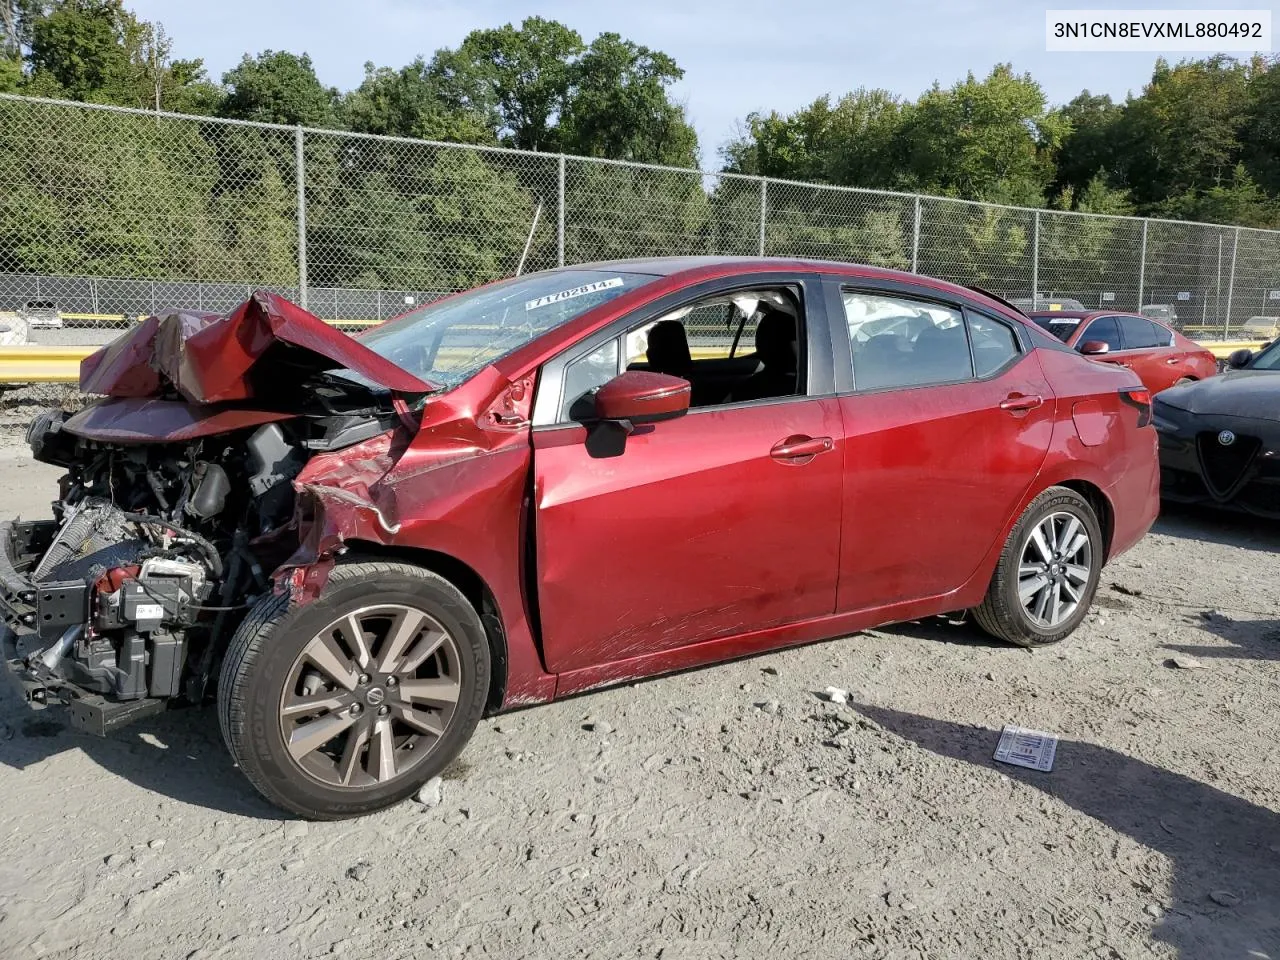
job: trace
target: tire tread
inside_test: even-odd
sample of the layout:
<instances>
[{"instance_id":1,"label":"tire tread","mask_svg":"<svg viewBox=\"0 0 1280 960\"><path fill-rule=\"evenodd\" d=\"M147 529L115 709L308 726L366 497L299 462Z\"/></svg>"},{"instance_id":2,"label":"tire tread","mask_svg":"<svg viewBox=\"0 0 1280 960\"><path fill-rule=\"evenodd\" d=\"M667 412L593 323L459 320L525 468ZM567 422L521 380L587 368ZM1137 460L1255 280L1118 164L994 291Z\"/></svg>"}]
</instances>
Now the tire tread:
<instances>
[{"instance_id":1,"label":"tire tread","mask_svg":"<svg viewBox=\"0 0 1280 960\"><path fill-rule=\"evenodd\" d=\"M260 775L257 764L243 762L249 757L248 686L256 663L292 609L291 595L287 592L265 596L256 603L234 633L225 654L218 684L217 711L224 742L240 770L259 793L275 804L312 819L339 819L384 808L386 803L374 803L365 808L338 813L303 807L279 791L272 782ZM469 612L479 626L479 614L456 585L435 572L409 564L378 560L370 560L336 565L328 578L328 586L359 578L375 584L390 578L401 577L420 580L449 595L450 600ZM481 703L488 697L487 644L483 650L485 666L481 679L484 687ZM480 718L477 710L472 723ZM483 638L483 625L478 628Z\"/></svg>"},{"instance_id":2,"label":"tire tread","mask_svg":"<svg viewBox=\"0 0 1280 960\"><path fill-rule=\"evenodd\" d=\"M971 610L975 621L982 630L995 638L1017 646L1031 648L1059 642L1076 629L1078 621L1047 635L1034 634L1016 627L1023 622L1023 611L1010 602L1009 576L1011 571L1016 582L1024 531L1028 525L1027 519L1045 512L1047 508L1066 502L1086 513L1098 528L1097 516L1091 505L1072 489L1061 486L1053 486L1046 489L1029 504L1014 526L997 562L988 590L981 604ZM1091 605L1100 573L1095 570L1092 586L1086 586L1087 596L1082 599L1082 606L1087 610ZM1095 543L1095 567L1101 564L1101 543Z\"/></svg>"}]
</instances>

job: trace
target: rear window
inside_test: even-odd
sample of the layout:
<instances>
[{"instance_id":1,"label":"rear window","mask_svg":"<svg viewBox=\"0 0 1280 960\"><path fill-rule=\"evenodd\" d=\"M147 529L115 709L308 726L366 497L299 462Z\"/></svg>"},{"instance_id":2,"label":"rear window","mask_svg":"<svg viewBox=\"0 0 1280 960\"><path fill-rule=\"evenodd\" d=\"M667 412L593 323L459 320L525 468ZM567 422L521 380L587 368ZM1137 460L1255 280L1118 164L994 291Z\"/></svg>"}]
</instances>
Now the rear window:
<instances>
[{"instance_id":1,"label":"rear window","mask_svg":"<svg viewBox=\"0 0 1280 960\"><path fill-rule=\"evenodd\" d=\"M1038 327L1050 333L1062 342L1066 342L1074 332L1081 322L1079 318L1039 316L1032 318Z\"/></svg>"}]
</instances>

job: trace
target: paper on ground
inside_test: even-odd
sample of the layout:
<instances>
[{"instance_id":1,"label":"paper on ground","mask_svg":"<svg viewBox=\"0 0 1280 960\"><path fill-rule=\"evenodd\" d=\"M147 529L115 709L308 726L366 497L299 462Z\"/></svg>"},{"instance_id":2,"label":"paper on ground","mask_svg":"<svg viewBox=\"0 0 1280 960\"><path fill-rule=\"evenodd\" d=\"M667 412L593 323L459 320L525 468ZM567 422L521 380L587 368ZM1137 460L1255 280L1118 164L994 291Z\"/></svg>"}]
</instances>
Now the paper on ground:
<instances>
[{"instance_id":1,"label":"paper on ground","mask_svg":"<svg viewBox=\"0 0 1280 960\"><path fill-rule=\"evenodd\" d=\"M996 761L1046 772L1052 770L1059 738L1052 734L1011 725L1005 725L994 755Z\"/></svg>"}]
</instances>

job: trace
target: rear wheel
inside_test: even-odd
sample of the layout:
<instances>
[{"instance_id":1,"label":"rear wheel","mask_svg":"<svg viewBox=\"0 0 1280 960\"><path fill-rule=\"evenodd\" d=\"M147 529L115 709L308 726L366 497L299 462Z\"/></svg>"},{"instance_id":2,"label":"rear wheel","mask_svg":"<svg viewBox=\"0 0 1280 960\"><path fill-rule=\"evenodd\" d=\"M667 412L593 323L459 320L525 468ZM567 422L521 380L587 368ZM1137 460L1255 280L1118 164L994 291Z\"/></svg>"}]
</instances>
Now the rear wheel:
<instances>
[{"instance_id":1,"label":"rear wheel","mask_svg":"<svg viewBox=\"0 0 1280 960\"><path fill-rule=\"evenodd\" d=\"M400 802L454 759L469 739L484 710L490 675L489 647L478 614L457 588L436 574L408 565L372 561L336 567L320 599L291 609L287 597L268 596L256 605L232 639L220 677L218 704L223 735L235 760L255 787L271 801L295 813L314 819L338 819L366 814Z\"/></svg>"},{"instance_id":2,"label":"rear wheel","mask_svg":"<svg viewBox=\"0 0 1280 960\"><path fill-rule=\"evenodd\" d=\"M1097 588L1104 556L1104 545L1098 520L1093 508L1083 497L1066 487L1050 487L1030 504L1009 535L983 603L974 610L975 620L988 633L1009 643L1030 647L1056 643L1072 633L1087 614Z\"/></svg>"}]
</instances>

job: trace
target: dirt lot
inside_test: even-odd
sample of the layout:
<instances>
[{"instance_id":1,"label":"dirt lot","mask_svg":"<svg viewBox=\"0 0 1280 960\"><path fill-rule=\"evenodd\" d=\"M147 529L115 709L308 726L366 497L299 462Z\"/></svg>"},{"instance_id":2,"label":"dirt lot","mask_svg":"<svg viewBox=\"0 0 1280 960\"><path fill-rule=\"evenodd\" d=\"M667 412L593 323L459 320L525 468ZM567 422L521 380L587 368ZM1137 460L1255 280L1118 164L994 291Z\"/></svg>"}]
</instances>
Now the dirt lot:
<instances>
[{"instance_id":1,"label":"dirt lot","mask_svg":"<svg viewBox=\"0 0 1280 960\"><path fill-rule=\"evenodd\" d=\"M971 627L940 622L908 625L608 691L485 721L446 784L440 807L411 803L362 821L332 824L289 823L257 797L227 759L211 709L176 711L103 741L67 731L53 713L32 714L11 699L0 705L0 957L577 957L678 957L1280 958L1280 754L1275 729L1280 688L1280 529L1178 514L1106 571L1096 613L1066 645L1032 653L989 644ZM12 445L0 450L0 514L43 513L55 472L31 463ZM1061 734L1055 770L1044 774L995 765L990 758L1005 722ZM816 696L831 684L851 691L847 707ZM583 729L587 718L613 726L608 735Z\"/></svg>"}]
</instances>

